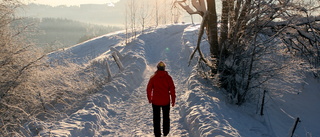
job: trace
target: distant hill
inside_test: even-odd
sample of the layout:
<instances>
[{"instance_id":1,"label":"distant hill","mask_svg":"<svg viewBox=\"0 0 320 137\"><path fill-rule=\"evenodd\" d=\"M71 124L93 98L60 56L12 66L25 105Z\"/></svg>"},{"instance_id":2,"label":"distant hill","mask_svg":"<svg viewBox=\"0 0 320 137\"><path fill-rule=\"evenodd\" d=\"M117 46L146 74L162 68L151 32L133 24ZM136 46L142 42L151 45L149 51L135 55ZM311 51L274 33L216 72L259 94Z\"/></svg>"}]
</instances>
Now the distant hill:
<instances>
[{"instance_id":1,"label":"distant hill","mask_svg":"<svg viewBox=\"0 0 320 137\"><path fill-rule=\"evenodd\" d=\"M28 24L35 24L29 27L34 27L35 32L27 37L35 41L36 45L43 48L48 52L62 48L68 47L95 37L119 30L123 28L112 26L105 26L86 23L81 22L67 19L57 18L24 18L24 22Z\"/></svg>"},{"instance_id":2,"label":"distant hill","mask_svg":"<svg viewBox=\"0 0 320 137\"><path fill-rule=\"evenodd\" d=\"M109 4L85 4L78 6L60 6L54 7L46 5L33 4L29 4L24 7L24 8L19 10L17 15L24 17L47 18L66 18L72 20L80 21L82 22L95 24L115 26L124 26L124 17L125 11L123 10L124 8L120 2L118 6L116 2L115 7L109 6L107 5Z\"/></svg>"},{"instance_id":3,"label":"distant hill","mask_svg":"<svg viewBox=\"0 0 320 137\"><path fill-rule=\"evenodd\" d=\"M124 29L125 23L125 9L127 4L127 0L121 0L112 6L108 4L83 4L79 6L57 6L55 7L46 5L36 4L31 3L18 10L16 16L23 17L27 18L28 22L36 22L36 30L39 32L34 35L31 38L36 40L37 44L38 45L45 48L49 52L53 50L70 46L78 43L93 37L122 29ZM186 12L182 12L182 21L186 22L190 22L190 16ZM149 12L154 12L151 8ZM169 22L160 22L163 23L170 23ZM171 14L168 11L167 14ZM160 19L164 19L161 16ZM171 18L166 18L169 20ZM196 20L198 18L193 18Z\"/></svg>"}]
</instances>

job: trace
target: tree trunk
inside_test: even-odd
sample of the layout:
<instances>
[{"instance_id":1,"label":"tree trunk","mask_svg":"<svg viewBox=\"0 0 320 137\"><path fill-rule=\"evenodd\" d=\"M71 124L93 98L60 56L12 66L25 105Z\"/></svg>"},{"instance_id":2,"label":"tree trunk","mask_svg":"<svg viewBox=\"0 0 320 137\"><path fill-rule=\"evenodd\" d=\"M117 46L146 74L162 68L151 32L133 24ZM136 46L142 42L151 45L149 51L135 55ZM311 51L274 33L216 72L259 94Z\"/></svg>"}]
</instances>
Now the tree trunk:
<instances>
[{"instance_id":1,"label":"tree trunk","mask_svg":"<svg viewBox=\"0 0 320 137\"><path fill-rule=\"evenodd\" d=\"M222 0L222 9L221 24L220 38L219 45L221 45L225 44L226 41L228 37L228 33L229 29L228 25L229 21L229 0Z\"/></svg>"},{"instance_id":2,"label":"tree trunk","mask_svg":"<svg viewBox=\"0 0 320 137\"><path fill-rule=\"evenodd\" d=\"M158 12L159 12L158 9L158 2L156 0L156 26L157 28L159 24L159 20L157 19L159 19L158 15L159 17Z\"/></svg>"},{"instance_id":3,"label":"tree trunk","mask_svg":"<svg viewBox=\"0 0 320 137\"><path fill-rule=\"evenodd\" d=\"M217 58L217 60L219 60L218 58L219 52L218 36L217 21L217 16L216 9L215 0L207 0L207 4L209 15L208 20L206 26L206 31L208 38L210 46L210 52L212 57ZM216 70L213 70L213 73L216 73ZM216 66L218 63L218 61L217 61Z\"/></svg>"},{"instance_id":4,"label":"tree trunk","mask_svg":"<svg viewBox=\"0 0 320 137\"><path fill-rule=\"evenodd\" d=\"M229 25L228 23L229 27L228 34L228 38L229 38L231 37L232 29L235 23L235 0L228 0L229 8Z\"/></svg>"},{"instance_id":5,"label":"tree trunk","mask_svg":"<svg viewBox=\"0 0 320 137\"><path fill-rule=\"evenodd\" d=\"M243 35L246 28L244 27L246 27L248 12L250 8L251 0L246 0L244 4L243 9L240 11L239 16L237 19L237 23L235 24L238 24L235 29L236 29L235 34L235 40L239 40L242 35Z\"/></svg>"}]
</instances>

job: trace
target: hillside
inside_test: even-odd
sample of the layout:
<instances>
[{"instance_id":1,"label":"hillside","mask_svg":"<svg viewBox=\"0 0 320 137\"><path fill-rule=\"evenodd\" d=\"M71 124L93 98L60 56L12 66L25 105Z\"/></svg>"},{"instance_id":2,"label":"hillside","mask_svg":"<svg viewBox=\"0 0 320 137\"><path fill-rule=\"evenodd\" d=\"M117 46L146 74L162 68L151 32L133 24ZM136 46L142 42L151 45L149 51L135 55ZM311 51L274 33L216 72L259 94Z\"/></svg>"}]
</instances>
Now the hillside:
<instances>
[{"instance_id":1,"label":"hillside","mask_svg":"<svg viewBox=\"0 0 320 137\"><path fill-rule=\"evenodd\" d=\"M32 18L23 18L22 22L28 26L30 30L29 38L34 40L34 41L38 47L42 47L45 51L50 52L61 48L65 48L85 41L92 38L115 31L118 31L122 28L113 26L105 26L85 23L68 19L58 18Z\"/></svg>"},{"instance_id":2,"label":"hillside","mask_svg":"<svg viewBox=\"0 0 320 137\"><path fill-rule=\"evenodd\" d=\"M99 72L98 77L108 77L106 70L106 61L109 62L112 74L112 78L102 86L101 90L91 96L77 107L71 114L61 118L56 121L32 122L27 123L25 127L36 135L45 136L153 136L152 117L152 109L146 98L146 85L150 77L156 69L156 63L161 60L167 64L167 70L172 76L176 86L177 98L177 105L171 109L171 129L170 136L190 136L195 137L199 136L262 137L279 137L288 136L296 117L300 117L301 121L296 130L294 136L311 136L315 137L320 135L319 127L320 120L318 117L320 110L319 102L320 94L318 90L320 87L319 81L309 78L307 80L308 84L301 84L302 92L298 94L279 94L267 93L265 111L265 115L261 116L256 113L258 110L257 103L248 103L241 106L236 106L229 103L227 97L222 90L212 86L211 81L198 76L197 72L196 61L189 68L188 63L189 56L196 42L196 38L198 26L179 24L181 25L170 25L157 28L151 28L124 46L125 34L120 32L104 35L61 51L54 52L48 56L52 59L59 59L61 55L65 58L71 59L80 64L93 67L95 71ZM123 71L118 70L116 63L113 60L111 47L115 49L122 55L121 61L124 67ZM34 129L40 130L38 134Z\"/></svg>"}]
</instances>

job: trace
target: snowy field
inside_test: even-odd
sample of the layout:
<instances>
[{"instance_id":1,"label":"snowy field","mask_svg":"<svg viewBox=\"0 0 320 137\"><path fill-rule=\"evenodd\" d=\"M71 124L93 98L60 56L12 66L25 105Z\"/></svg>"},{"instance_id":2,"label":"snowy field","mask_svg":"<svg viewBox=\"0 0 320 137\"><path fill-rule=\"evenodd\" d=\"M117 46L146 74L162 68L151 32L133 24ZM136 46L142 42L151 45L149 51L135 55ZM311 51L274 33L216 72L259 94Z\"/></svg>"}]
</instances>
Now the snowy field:
<instances>
[{"instance_id":1,"label":"snowy field","mask_svg":"<svg viewBox=\"0 0 320 137\"><path fill-rule=\"evenodd\" d=\"M153 136L152 111L151 104L148 103L146 93L146 86L150 76L156 71L156 64L162 60L167 64L167 70L172 77L176 86L177 102L175 107L171 108L171 131L169 136L174 137L206 137L287 137L294 123L295 118L299 117L302 120L298 124L294 137L320 137L320 120L319 116L320 112L320 86L319 82L311 78L307 79L308 84L301 84L302 92L298 94L282 94L276 95L271 93L267 93L264 115L260 116L257 112L258 110L257 103L252 105L246 104L240 107L228 103L227 98L222 91L214 87L212 87L210 81L201 78L196 75L195 64L188 66L188 60L191 52L196 42L198 25L181 24L179 25L171 25L148 29L145 33L138 36L125 46L124 33L120 32L105 35L74 46L64 50L50 54L51 59L59 59L60 56L71 59L76 62L83 65L94 66L101 76L108 77L106 70L106 61L109 62L112 74L112 78L104 84L101 90L91 96L86 100L71 114L66 117L53 122L39 122L32 126L26 125L32 131L31 127L36 127L41 130L39 134L43 136L97 137L108 136L112 137L116 136L129 137L144 137ZM121 72L113 60L111 48L116 49L124 57L120 58L124 68Z\"/></svg>"}]
</instances>

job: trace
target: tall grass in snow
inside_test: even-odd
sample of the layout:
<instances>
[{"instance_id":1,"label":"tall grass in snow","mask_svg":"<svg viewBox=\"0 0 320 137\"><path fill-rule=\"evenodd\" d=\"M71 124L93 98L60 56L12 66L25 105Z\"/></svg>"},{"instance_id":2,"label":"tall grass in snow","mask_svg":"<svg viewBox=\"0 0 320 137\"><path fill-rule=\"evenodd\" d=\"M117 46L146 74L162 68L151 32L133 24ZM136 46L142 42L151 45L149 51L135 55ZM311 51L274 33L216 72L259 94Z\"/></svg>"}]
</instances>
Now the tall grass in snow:
<instances>
[{"instance_id":1,"label":"tall grass in snow","mask_svg":"<svg viewBox=\"0 0 320 137\"><path fill-rule=\"evenodd\" d=\"M24 36L28 26L17 26L17 24L13 25L12 23L17 20L14 14L15 9L21 6L20 2L14 0L12 1L2 1L0 4L0 136L21 136L28 135L32 136L35 134L24 128L24 123L31 121L39 121L56 119L66 115L71 109L89 94L93 92L97 86L92 80L92 74L90 69L84 67L67 61L61 64L56 63L52 64L47 62L45 54L33 44L27 40Z\"/></svg>"}]
</instances>

